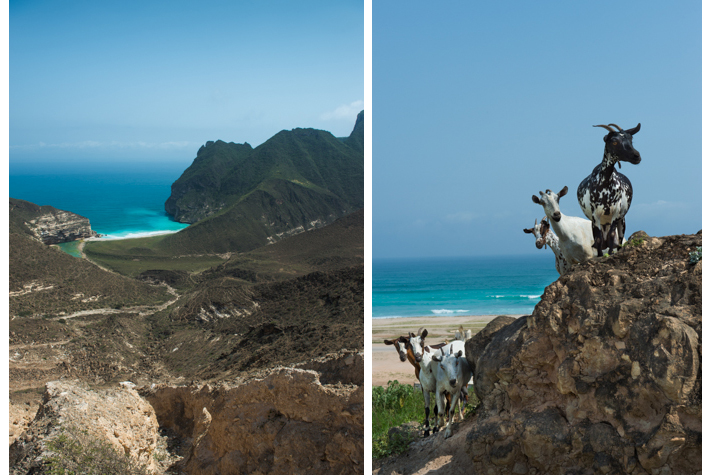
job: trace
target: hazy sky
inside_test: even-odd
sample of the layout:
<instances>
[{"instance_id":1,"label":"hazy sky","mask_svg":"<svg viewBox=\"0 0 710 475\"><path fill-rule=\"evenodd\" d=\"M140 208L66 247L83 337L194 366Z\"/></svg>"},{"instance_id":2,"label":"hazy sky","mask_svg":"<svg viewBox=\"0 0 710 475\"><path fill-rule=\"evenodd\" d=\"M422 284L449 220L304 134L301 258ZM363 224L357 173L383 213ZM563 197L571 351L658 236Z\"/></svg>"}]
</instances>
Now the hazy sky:
<instances>
[{"instance_id":1,"label":"hazy sky","mask_svg":"<svg viewBox=\"0 0 710 475\"><path fill-rule=\"evenodd\" d=\"M178 160L190 164L201 144L209 140L248 142L255 147L284 128L311 127L327 130L340 137L350 134L359 111L363 109L364 90L363 1L277 1L255 2L233 1L70 1L11 0L9 7L10 41L10 170L24 163L131 162Z\"/></svg>"},{"instance_id":2,"label":"hazy sky","mask_svg":"<svg viewBox=\"0 0 710 475\"><path fill-rule=\"evenodd\" d=\"M422 1L373 2L373 257L395 257L517 254L551 251L535 249L533 238L522 231L544 216L542 207L533 203L531 196L549 188L558 193L566 184L571 192L561 200L561 210L566 215L584 216L575 198L578 185L602 159L605 131L592 125L615 123L627 129L642 123L633 143L643 159L639 165L623 164L620 171L628 176L634 188L633 202L626 219L627 236L640 228L653 236L696 232L701 229L701 2L628 1L564 2L448 2L445 7Z\"/></svg>"}]
</instances>

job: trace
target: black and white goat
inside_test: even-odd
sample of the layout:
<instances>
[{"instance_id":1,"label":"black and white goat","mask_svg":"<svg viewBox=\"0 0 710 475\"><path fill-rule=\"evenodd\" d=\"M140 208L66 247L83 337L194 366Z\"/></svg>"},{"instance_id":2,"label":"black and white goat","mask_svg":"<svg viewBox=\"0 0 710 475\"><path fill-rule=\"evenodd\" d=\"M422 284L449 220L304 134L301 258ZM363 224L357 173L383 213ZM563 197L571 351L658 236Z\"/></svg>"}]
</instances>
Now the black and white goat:
<instances>
[{"instance_id":1,"label":"black and white goat","mask_svg":"<svg viewBox=\"0 0 710 475\"><path fill-rule=\"evenodd\" d=\"M598 258L603 255L603 249L607 248L610 254L620 247L623 242L626 227L625 218L631 204L633 193L631 184L627 177L616 170L613 166L618 163L621 169L621 160L636 164L640 163L641 157L638 151L634 148L631 137L640 130L640 122L635 128L624 130L615 124L594 126L604 128L610 132L604 138L605 146L603 159L601 163L595 167L591 174L580 183L577 192L578 201L584 213L592 222L592 229L594 241L593 247L596 249ZM615 127L618 131L611 129Z\"/></svg>"}]
</instances>

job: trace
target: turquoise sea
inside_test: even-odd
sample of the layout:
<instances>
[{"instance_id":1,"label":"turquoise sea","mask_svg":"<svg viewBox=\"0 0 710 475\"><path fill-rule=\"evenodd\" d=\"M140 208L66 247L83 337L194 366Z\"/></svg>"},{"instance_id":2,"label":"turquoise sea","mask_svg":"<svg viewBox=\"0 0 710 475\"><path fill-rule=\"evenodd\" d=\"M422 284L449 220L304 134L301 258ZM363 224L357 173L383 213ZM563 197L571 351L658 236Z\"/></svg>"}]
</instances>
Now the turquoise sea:
<instances>
[{"instance_id":1,"label":"turquoise sea","mask_svg":"<svg viewBox=\"0 0 710 475\"><path fill-rule=\"evenodd\" d=\"M560 277L555 269L553 252L543 249L538 255L481 257L402 259L374 259L372 270L372 318L426 316L530 314L539 301L545 287Z\"/></svg>"},{"instance_id":2,"label":"turquoise sea","mask_svg":"<svg viewBox=\"0 0 710 475\"><path fill-rule=\"evenodd\" d=\"M99 167L82 166L50 168L45 172L34 169L30 171L13 173L10 169L9 182L10 197L30 201L38 205L47 205L79 214L89 219L93 230L103 235L108 239L145 236L165 232L174 232L188 226L172 220L164 211L164 203L170 195L171 184L179 178L186 166L154 165L134 165Z\"/></svg>"}]
</instances>

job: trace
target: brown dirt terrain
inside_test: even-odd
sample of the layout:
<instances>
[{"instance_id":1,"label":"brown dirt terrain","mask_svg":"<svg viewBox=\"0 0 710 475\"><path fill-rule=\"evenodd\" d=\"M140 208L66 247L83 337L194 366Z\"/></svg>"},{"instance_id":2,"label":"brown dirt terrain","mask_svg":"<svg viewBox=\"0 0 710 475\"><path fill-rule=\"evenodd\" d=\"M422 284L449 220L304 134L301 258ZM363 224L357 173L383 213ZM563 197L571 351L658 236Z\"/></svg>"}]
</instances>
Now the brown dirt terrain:
<instances>
[{"instance_id":1,"label":"brown dirt terrain","mask_svg":"<svg viewBox=\"0 0 710 475\"><path fill-rule=\"evenodd\" d=\"M272 246L275 250L261 251L268 259L235 256L240 266L249 260L250 272L242 272L230 264L196 275L169 274L179 286L177 293L163 282L164 272L154 272L143 281L118 276L20 236L11 241L11 253L20 256L12 289L22 290L40 274L54 285L53 289L11 295L9 371L10 401L10 443L21 435L41 405L45 384L50 381L80 381L90 391L110 390L122 381L131 381L140 387L226 383L236 384L266 373L280 365L295 366L311 359L345 350L362 350L363 318L362 213L300 236L290 254L288 238ZM95 287L107 284L107 299L87 300ZM348 246L360 234L359 246ZM308 234L318 246L308 244ZM358 386L362 394L362 369ZM117 302L107 307L105 302Z\"/></svg>"}]
</instances>

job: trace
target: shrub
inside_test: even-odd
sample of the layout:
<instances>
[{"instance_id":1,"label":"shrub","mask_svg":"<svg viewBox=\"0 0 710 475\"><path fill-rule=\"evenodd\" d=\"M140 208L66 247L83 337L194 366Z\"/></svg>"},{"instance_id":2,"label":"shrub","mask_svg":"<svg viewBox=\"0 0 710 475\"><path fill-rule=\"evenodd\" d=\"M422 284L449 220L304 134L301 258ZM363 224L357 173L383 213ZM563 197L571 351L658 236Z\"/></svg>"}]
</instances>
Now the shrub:
<instances>
[{"instance_id":1,"label":"shrub","mask_svg":"<svg viewBox=\"0 0 710 475\"><path fill-rule=\"evenodd\" d=\"M696 247L696 251L691 251L689 254L690 258L690 262L691 264L695 264L701 260L702 258L702 247L700 246Z\"/></svg>"},{"instance_id":2,"label":"shrub","mask_svg":"<svg viewBox=\"0 0 710 475\"><path fill-rule=\"evenodd\" d=\"M62 430L60 435L48 442L47 446L52 453L46 461L48 469L46 473L50 475L148 475L149 473L146 468L135 461L129 455L118 453L109 442L96 437L85 430L81 430L75 427L70 427Z\"/></svg>"}]
</instances>

